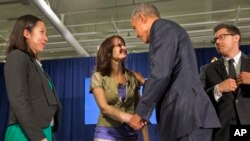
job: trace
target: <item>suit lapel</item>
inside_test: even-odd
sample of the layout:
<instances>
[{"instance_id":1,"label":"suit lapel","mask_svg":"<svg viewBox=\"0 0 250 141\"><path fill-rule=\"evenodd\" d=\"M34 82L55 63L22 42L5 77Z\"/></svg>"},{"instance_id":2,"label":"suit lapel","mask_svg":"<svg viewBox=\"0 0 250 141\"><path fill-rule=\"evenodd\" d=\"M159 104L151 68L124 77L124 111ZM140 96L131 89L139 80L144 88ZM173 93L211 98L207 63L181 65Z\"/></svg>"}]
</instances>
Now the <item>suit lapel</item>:
<instances>
[{"instance_id":1,"label":"suit lapel","mask_svg":"<svg viewBox=\"0 0 250 141\"><path fill-rule=\"evenodd\" d=\"M240 72L249 71L250 69L250 64L249 66L250 62L249 57L243 53L242 53L241 57L241 61ZM237 97L239 97L241 93L241 90L240 85L237 90Z\"/></svg>"},{"instance_id":2,"label":"suit lapel","mask_svg":"<svg viewBox=\"0 0 250 141\"><path fill-rule=\"evenodd\" d=\"M53 93L53 92L50 88L48 80L50 78L47 78L45 73L42 69L38 64L34 58L31 58L36 67L36 69L38 72L42 81L43 86L47 100L50 106L51 105L56 105L57 103L57 101L54 94Z\"/></svg>"},{"instance_id":3,"label":"suit lapel","mask_svg":"<svg viewBox=\"0 0 250 141\"><path fill-rule=\"evenodd\" d=\"M217 75L218 73L221 77L223 81L224 80L228 78L228 75L226 71L223 58L219 58L221 59L216 62L215 63L215 70L217 71Z\"/></svg>"},{"instance_id":4,"label":"suit lapel","mask_svg":"<svg viewBox=\"0 0 250 141\"><path fill-rule=\"evenodd\" d=\"M241 58L241 65L240 72L247 71L249 71L250 69L250 61L248 56L242 53Z\"/></svg>"}]
</instances>

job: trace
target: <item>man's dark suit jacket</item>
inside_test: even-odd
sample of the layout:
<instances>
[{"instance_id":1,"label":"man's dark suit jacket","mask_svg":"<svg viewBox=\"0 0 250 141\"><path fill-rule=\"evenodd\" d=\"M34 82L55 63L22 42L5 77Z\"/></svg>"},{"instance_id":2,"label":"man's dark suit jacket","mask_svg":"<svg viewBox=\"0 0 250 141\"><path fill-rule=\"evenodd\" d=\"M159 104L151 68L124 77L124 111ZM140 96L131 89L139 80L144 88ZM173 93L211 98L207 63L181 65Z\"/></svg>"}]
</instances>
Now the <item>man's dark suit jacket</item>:
<instances>
[{"instance_id":1,"label":"man's dark suit jacket","mask_svg":"<svg viewBox=\"0 0 250 141\"><path fill-rule=\"evenodd\" d=\"M215 138L214 136L215 141L229 141L229 125L232 124L250 124L250 85L240 85L238 90L237 91L237 98L236 96L233 92L223 93L222 96L217 103L215 100L214 95L214 87L219 83L227 79L228 77L225 66L224 67L224 62L223 58L220 58L219 60L208 65L201 73L203 73L204 77L202 82L205 87L205 91L206 90L216 109L217 113L222 125L222 128L217 131L215 131ZM244 71L246 72L250 72L250 58L246 55L242 53L241 58L241 67L240 72Z\"/></svg>"},{"instance_id":2,"label":"man's dark suit jacket","mask_svg":"<svg viewBox=\"0 0 250 141\"><path fill-rule=\"evenodd\" d=\"M157 120L159 127L159 137L160 141L173 141L191 134L195 129L202 128L210 128L219 127L220 125L217 115L213 106L202 86L199 77L195 54L189 37L185 30L175 23L171 21L162 19L158 19L152 25L150 33L150 45L149 49L150 65L150 71L147 82L145 84L142 96L136 109L136 113L148 121L154 107L156 107Z\"/></svg>"},{"instance_id":3,"label":"man's dark suit jacket","mask_svg":"<svg viewBox=\"0 0 250 141\"><path fill-rule=\"evenodd\" d=\"M53 117L55 121L54 128L57 128L60 108L60 104L58 99L54 92L50 87L48 81L48 77L35 60L26 53L22 51L18 50L13 50L7 55L7 59L4 68L5 79L10 108L10 112L9 125L17 123L20 124L30 141L36 141L40 140L44 137L42 129L48 127Z\"/></svg>"}]
</instances>

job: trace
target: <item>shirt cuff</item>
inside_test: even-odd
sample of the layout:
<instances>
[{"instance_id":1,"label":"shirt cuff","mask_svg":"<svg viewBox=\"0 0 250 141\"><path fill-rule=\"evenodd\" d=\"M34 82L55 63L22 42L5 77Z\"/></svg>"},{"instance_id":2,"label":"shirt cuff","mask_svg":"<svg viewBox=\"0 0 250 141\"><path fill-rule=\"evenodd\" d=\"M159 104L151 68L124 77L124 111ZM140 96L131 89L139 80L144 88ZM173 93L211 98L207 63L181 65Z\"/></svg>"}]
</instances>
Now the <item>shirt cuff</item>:
<instances>
[{"instance_id":1,"label":"shirt cuff","mask_svg":"<svg viewBox=\"0 0 250 141\"><path fill-rule=\"evenodd\" d=\"M218 87L218 83L214 88L214 97L217 102L218 102L221 97L222 97L222 93L219 92Z\"/></svg>"}]
</instances>

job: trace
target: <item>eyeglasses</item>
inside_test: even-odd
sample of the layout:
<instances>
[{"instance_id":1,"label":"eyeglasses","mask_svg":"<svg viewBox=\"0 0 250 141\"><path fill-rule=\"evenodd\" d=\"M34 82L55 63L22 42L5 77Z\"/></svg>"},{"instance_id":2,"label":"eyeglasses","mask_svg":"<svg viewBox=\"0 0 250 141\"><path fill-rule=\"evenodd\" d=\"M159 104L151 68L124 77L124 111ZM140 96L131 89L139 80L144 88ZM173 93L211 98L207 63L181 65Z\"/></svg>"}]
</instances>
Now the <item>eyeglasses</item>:
<instances>
[{"instance_id":1,"label":"eyeglasses","mask_svg":"<svg viewBox=\"0 0 250 141\"><path fill-rule=\"evenodd\" d=\"M224 40L226 36L230 36L228 35L234 36L236 34L222 34L217 37L213 38L214 39L210 41L212 42L210 43L215 44L218 39L220 40Z\"/></svg>"}]
</instances>

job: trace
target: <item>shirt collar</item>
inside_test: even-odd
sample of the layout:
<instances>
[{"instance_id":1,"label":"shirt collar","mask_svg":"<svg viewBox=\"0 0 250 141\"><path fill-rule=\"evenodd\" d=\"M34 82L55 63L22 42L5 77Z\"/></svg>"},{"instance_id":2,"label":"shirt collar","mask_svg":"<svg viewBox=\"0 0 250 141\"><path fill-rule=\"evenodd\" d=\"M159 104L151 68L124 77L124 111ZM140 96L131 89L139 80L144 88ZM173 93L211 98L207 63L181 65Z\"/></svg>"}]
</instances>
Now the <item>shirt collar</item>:
<instances>
[{"instance_id":1,"label":"shirt collar","mask_svg":"<svg viewBox=\"0 0 250 141\"><path fill-rule=\"evenodd\" d=\"M238 64L241 56L241 50L237 55L233 57L235 65L236 64ZM229 59L232 59L227 57L222 57L224 58L224 62L228 62Z\"/></svg>"}]
</instances>

